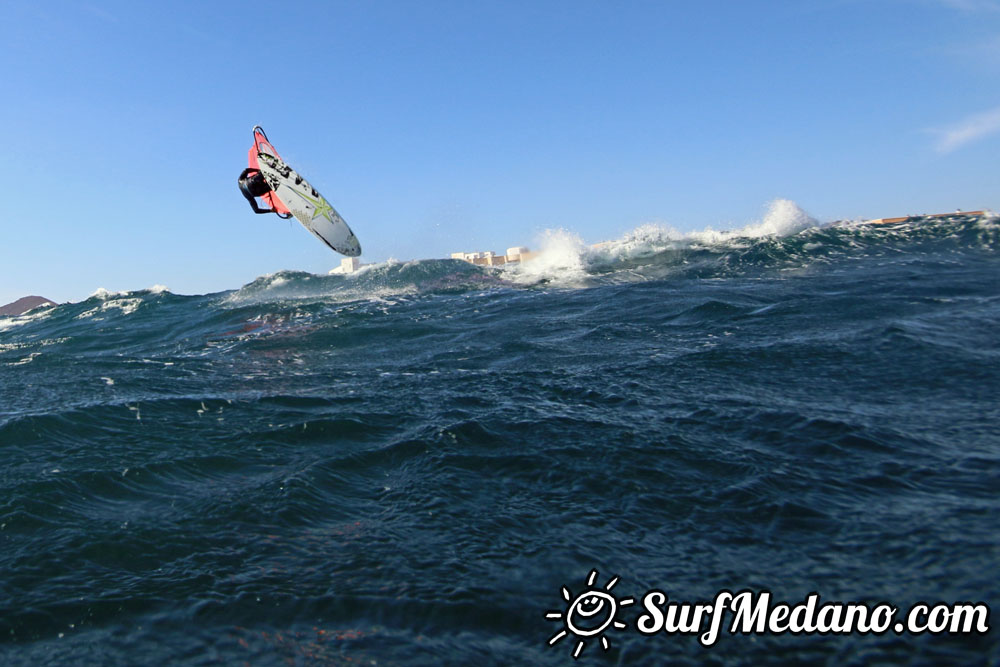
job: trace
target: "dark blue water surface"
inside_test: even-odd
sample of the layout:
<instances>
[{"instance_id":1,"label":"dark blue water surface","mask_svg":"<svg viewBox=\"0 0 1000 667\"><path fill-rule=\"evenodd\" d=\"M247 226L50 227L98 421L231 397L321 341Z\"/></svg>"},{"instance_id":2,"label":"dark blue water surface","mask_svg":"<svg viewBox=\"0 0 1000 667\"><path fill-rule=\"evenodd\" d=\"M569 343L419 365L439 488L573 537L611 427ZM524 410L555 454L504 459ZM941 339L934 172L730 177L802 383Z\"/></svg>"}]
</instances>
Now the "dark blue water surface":
<instances>
[{"instance_id":1,"label":"dark blue water surface","mask_svg":"<svg viewBox=\"0 0 1000 667\"><path fill-rule=\"evenodd\" d=\"M766 590L791 604L816 591L826 600L890 603L904 610L916 601L1000 603L1000 232L996 217L957 216L879 228L856 225L813 227L785 236L628 240L503 272L450 260L378 265L348 277L287 272L263 277L233 292L188 297L160 290L102 295L0 323L0 658L2 664L573 664L574 637L547 644L565 624L544 614L567 609L560 588L579 593L592 569L623 598L659 587L673 600L708 601L721 589ZM627 629L606 631L610 650L589 639L579 661L588 664L831 662L959 664L1000 663L999 635L747 636L725 634L709 649L692 636L639 635L637 604L618 613Z\"/></svg>"}]
</instances>

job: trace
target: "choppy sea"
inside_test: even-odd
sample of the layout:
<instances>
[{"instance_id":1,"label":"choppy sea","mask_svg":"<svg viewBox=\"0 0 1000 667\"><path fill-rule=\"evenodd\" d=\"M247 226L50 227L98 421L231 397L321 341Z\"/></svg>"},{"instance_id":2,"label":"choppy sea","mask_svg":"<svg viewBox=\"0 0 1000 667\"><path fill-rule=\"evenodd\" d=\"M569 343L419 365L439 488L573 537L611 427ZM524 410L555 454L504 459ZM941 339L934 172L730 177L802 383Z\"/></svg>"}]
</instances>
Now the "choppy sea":
<instances>
[{"instance_id":1,"label":"choppy sea","mask_svg":"<svg viewBox=\"0 0 1000 667\"><path fill-rule=\"evenodd\" d=\"M785 201L758 226L737 231L681 234L651 225L594 249L565 232L552 232L534 262L498 269L447 260L382 263L342 277L280 271L221 294L180 295L161 287L124 293L100 291L88 299L0 320L0 663L133 665L518 664L999 664L1000 634L724 634L708 649L693 635L636 632L643 593L657 588L676 601L710 601L720 589L764 591L792 605L815 591L823 600L891 604L982 602L998 613L1000 580L1000 219L990 214L921 219L878 227L849 222L819 224ZM598 586L614 583L621 625L587 637L565 632L569 598L584 590L592 569Z\"/></svg>"}]
</instances>

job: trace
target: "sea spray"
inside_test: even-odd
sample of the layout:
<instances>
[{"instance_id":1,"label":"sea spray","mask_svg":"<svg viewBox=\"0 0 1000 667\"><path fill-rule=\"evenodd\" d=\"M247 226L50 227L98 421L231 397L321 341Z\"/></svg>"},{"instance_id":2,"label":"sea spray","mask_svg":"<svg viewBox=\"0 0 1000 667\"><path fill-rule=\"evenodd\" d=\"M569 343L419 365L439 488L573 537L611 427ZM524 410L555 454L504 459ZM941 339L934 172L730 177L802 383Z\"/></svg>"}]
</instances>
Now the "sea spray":
<instances>
[{"instance_id":1,"label":"sea spray","mask_svg":"<svg viewBox=\"0 0 1000 667\"><path fill-rule=\"evenodd\" d=\"M513 267L505 276L521 284L533 284L541 282L554 282L561 287L582 286L586 278L586 256L589 250L580 237L565 229L545 230L537 241L538 250L531 259Z\"/></svg>"}]
</instances>

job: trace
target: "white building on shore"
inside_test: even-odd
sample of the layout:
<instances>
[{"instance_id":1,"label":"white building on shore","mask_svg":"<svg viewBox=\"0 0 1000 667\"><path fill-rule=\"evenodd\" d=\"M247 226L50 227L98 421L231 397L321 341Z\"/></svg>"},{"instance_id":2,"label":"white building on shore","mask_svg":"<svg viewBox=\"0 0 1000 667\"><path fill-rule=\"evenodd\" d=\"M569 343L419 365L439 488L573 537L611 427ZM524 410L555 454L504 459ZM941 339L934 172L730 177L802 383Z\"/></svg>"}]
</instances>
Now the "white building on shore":
<instances>
[{"instance_id":1,"label":"white building on shore","mask_svg":"<svg viewBox=\"0 0 1000 667\"><path fill-rule=\"evenodd\" d=\"M475 265L497 266L512 263L518 263L530 259L534 254L526 247L519 246L517 247L508 248L504 255L498 255L492 251L466 252L456 252L451 254L451 258L466 261Z\"/></svg>"},{"instance_id":2,"label":"white building on shore","mask_svg":"<svg viewBox=\"0 0 1000 667\"><path fill-rule=\"evenodd\" d=\"M342 274L348 274L357 271L362 265L358 257L346 257L341 260L341 265L329 271L329 275Z\"/></svg>"},{"instance_id":3,"label":"white building on shore","mask_svg":"<svg viewBox=\"0 0 1000 667\"><path fill-rule=\"evenodd\" d=\"M451 259L463 260L476 265L497 266L529 260L536 255L525 246L507 248L505 255L497 255L494 251L458 252L451 253ZM361 263L359 257L346 257L341 260L340 265L330 270L328 275L341 275L353 273L367 264Z\"/></svg>"}]
</instances>

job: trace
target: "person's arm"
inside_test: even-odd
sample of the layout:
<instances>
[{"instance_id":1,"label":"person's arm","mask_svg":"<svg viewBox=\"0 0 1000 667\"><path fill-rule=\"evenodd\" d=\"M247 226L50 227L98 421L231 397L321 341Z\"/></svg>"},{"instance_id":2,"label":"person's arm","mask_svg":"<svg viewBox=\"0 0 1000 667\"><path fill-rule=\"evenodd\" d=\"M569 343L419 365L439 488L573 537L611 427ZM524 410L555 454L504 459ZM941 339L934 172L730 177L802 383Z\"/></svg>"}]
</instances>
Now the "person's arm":
<instances>
[{"instance_id":1,"label":"person's arm","mask_svg":"<svg viewBox=\"0 0 1000 667\"><path fill-rule=\"evenodd\" d=\"M277 211L272 208L261 208L258 204L255 197L249 190L246 184L247 176L253 169L249 167L244 169L238 179L238 184L241 192L247 200L256 214L277 213Z\"/></svg>"}]
</instances>

